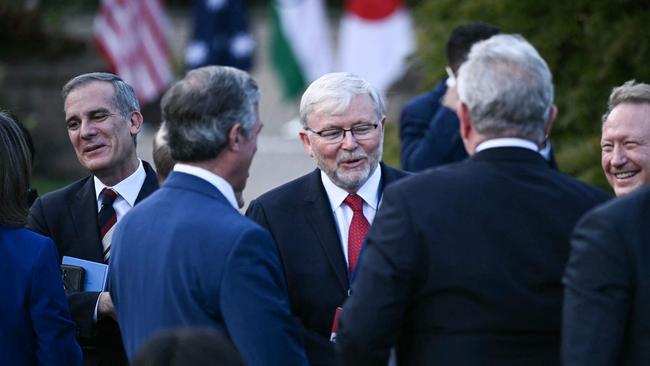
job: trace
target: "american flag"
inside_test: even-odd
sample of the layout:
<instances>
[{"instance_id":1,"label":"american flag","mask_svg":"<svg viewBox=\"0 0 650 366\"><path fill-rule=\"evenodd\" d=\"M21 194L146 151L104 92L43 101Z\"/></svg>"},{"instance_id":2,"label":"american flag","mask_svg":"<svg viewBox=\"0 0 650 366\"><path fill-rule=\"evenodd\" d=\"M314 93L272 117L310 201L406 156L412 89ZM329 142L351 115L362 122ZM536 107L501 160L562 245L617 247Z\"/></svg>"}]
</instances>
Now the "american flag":
<instances>
[{"instance_id":1,"label":"american flag","mask_svg":"<svg viewBox=\"0 0 650 366\"><path fill-rule=\"evenodd\" d=\"M170 52L166 33L169 28L169 22L166 16L161 0L102 0L100 10L94 20L94 36L102 52L115 73L117 74L133 87L141 103L147 103L156 99L165 89L173 77L170 65Z\"/></svg>"}]
</instances>

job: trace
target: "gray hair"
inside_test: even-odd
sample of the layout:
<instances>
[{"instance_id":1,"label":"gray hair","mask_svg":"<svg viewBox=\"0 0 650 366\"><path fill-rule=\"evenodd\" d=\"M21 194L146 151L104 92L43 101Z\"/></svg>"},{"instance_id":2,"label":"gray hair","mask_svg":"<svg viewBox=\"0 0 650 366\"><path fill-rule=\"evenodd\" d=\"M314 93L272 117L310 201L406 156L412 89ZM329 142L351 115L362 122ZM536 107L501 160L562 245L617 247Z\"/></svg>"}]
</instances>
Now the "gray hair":
<instances>
[{"instance_id":1,"label":"gray hair","mask_svg":"<svg viewBox=\"0 0 650 366\"><path fill-rule=\"evenodd\" d=\"M637 104L646 103L650 104L650 85L645 83L639 83L634 80L629 80L620 86L613 88L612 92L609 97L607 112L602 117L603 124L607 119L609 115L616 106L623 103L632 103Z\"/></svg>"},{"instance_id":2,"label":"gray hair","mask_svg":"<svg viewBox=\"0 0 650 366\"><path fill-rule=\"evenodd\" d=\"M30 184L32 156L24 134L19 125L8 113L0 112L0 224L13 227L20 227L24 225L28 214L27 197Z\"/></svg>"},{"instance_id":3,"label":"gray hair","mask_svg":"<svg viewBox=\"0 0 650 366\"><path fill-rule=\"evenodd\" d=\"M111 83L114 89L113 105L119 112L123 118L128 120L129 114L135 111L140 113L140 106L134 90L131 86L116 75L110 73L98 72L93 72L77 76L68 81L64 86L61 93L64 100L65 101L70 93L75 89L95 81L101 81Z\"/></svg>"},{"instance_id":4,"label":"gray hair","mask_svg":"<svg viewBox=\"0 0 650 366\"><path fill-rule=\"evenodd\" d=\"M554 94L551 73L546 63L532 45L519 35L504 35L494 36L487 40L476 43L472 48L465 63L460 67L458 83L459 98L468 108L475 128L479 133L488 137L518 137L528 139L540 144L544 141L544 133L552 108Z\"/></svg>"},{"instance_id":5,"label":"gray hair","mask_svg":"<svg viewBox=\"0 0 650 366\"><path fill-rule=\"evenodd\" d=\"M228 132L235 124L240 123L246 138L257 120L256 107L259 101L260 95L258 86L248 73L231 67L221 66L207 66L189 71L185 78L175 83L165 94L161 102L162 116L168 128L168 141L172 157L175 161L198 162L216 158L227 142Z\"/></svg>"},{"instance_id":6,"label":"gray hair","mask_svg":"<svg viewBox=\"0 0 650 366\"><path fill-rule=\"evenodd\" d=\"M300 120L304 128L307 127L307 118L317 107L326 114L333 115L345 112L349 107L354 97L358 95L363 95L367 94L373 102L378 120L381 120L385 113L385 104L380 92L372 85L355 74L343 72L325 74L316 80L307 88L302 97L300 105Z\"/></svg>"}]
</instances>

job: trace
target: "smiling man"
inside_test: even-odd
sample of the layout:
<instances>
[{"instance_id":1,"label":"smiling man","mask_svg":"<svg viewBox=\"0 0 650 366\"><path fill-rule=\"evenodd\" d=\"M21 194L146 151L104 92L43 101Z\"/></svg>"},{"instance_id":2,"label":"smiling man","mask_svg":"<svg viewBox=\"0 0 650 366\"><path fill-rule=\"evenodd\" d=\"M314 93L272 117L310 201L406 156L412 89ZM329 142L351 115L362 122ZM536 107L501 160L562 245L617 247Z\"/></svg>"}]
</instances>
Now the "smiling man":
<instances>
[{"instance_id":1,"label":"smiling man","mask_svg":"<svg viewBox=\"0 0 650 366\"><path fill-rule=\"evenodd\" d=\"M347 73L331 73L323 76L311 84L301 98L300 117L303 128L300 138L309 156L313 158L319 168L306 175L272 190L250 203L247 215L268 229L278 245L288 286L291 309L303 328L310 365L335 365L335 355L330 339L335 312L347 298L350 279L355 269L366 233L380 204L384 187L407 174L381 163L385 117L384 101L376 89L358 76Z\"/></svg>"},{"instance_id":2,"label":"smiling man","mask_svg":"<svg viewBox=\"0 0 650 366\"><path fill-rule=\"evenodd\" d=\"M650 85L631 80L614 89L609 99L608 109L603 118L601 145L602 152L601 161L602 167L608 181L617 196L625 195L647 183L650 182Z\"/></svg>"},{"instance_id":3,"label":"smiling man","mask_svg":"<svg viewBox=\"0 0 650 366\"><path fill-rule=\"evenodd\" d=\"M148 164L137 158L136 151L136 137L141 128L143 120L137 99L131 86L111 73L89 73L72 78L62 89L67 132L80 164L92 175L56 191L45 195L32 205L27 225L30 229L52 238L55 242L60 256L70 256L92 261L108 263L110 256L112 234L117 224L131 208L158 188L156 174ZM73 318L77 326L77 337L84 350L84 365L115 364L124 364L126 360L111 298L109 292L67 292Z\"/></svg>"}]
</instances>

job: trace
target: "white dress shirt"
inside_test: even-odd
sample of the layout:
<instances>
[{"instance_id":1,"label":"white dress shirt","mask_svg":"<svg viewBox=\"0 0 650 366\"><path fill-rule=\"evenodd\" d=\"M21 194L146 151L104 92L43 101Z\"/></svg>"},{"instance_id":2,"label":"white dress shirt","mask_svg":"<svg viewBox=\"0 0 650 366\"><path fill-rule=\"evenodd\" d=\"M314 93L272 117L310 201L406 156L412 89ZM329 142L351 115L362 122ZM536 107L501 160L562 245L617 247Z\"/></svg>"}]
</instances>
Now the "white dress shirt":
<instances>
[{"instance_id":1,"label":"white dress shirt","mask_svg":"<svg viewBox=\"0 0 650 366\"><path fill-rule=\"evenodd\" d=\"M113 207L116 213L117 219L116 225L127 212L133 207L146 178L146 173L141 160L139 160L139 164L134 173L114 186L113 187L107 186L100 181L96 176L93 177L94 181L95 191L97 201L98 213L101 209L101 203L99 196L102 190L107 187L112 189L117 193L117 197L113 203ZM93 314L93 319L95 322L98 320L97 313L99 301L99 297L98 297Z\"/></svg>"},{"instance_id":2,"label":"white dress shirt","mask_svg":"<svg viewBox=\"0 0 650 366\"><path fill-rule=\"evenodd\" d=\"M487 140L481 143L476 147L475 152L477 153L483 150L500 147L519 147L528 149L536 152L540 152L538 145L531 141L526 139L507 137L509 138L496 138Z\"/></svg>"},{"instance_id":3,"label":"white dress shirt","mask_svg":"<svg viewBox=\"0 0 650 366\"><path fill-rule=\"evenodd\" d=\"M342 247L346 262L349 266L348 255L348 233L353 214L352 210L344 201L349 193L341 188L335 185L325 173L321 170L321 179L327 194L337 227ZM372 224L376 213L381 201L381 194L379 187L381 180L381 167L378 165L374 172L356 193L363 199L363 213L369 224Z\"/></svg>"},{"instance_id":4,"label":"white dress shirt","mask_svg":"<svg viewBox=\"0 0 650 366\"><path fill-rule=\"evenodd\" d=\"M146 174L141 160L139 160L139 166L131 175L114 186L113 187L107 186L100 181L95 175L94 179L95 191L97 201L98 213L101 209L101 203L99 196L102 190L107 187L113 189L118 194L113 204L113 206L117 216L117 223L133 207L146 178Z\"/></svg>"}]
</instances>

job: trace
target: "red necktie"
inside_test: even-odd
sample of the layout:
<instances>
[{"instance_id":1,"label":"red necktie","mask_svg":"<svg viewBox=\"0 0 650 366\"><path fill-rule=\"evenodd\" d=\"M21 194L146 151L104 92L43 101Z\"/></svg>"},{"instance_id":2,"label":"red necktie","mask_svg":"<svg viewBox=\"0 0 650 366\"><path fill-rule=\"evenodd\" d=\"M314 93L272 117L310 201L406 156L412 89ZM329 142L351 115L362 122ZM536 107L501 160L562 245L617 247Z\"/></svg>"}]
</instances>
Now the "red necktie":
<instances>
[{"instance_id":1,"label":"red necktie","mask_svg":"<svg viewBox=\"0 0 650 366\"><path fill-rule=\"evenodd\" d=\"M117 197L117 193L113 190L109 188L104 188L101 192L99 196L101 203L101 208L98 215L98 221L100 233L100 238L101 238L104 251L103 254L105 263L107 264L110 256L111 240L117 218L116 212L113 207L113 203Z\"/></svg>"},{"instance_id":2,"label":"red necktie","mask_svg":"<svg viewBox=\"0 0 650 366\"><path fill-rule=\"evenodd\" d=\"M353 274L357 263L364 239L370 227L369 223L363 214L363 199L359 196L355 194L349 194L344 201L353 211L353 216L349 227L348 244L348 251L349 273Z\"/></svg>"}]
</instances>

